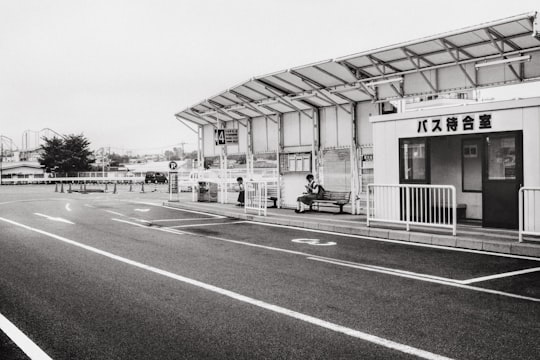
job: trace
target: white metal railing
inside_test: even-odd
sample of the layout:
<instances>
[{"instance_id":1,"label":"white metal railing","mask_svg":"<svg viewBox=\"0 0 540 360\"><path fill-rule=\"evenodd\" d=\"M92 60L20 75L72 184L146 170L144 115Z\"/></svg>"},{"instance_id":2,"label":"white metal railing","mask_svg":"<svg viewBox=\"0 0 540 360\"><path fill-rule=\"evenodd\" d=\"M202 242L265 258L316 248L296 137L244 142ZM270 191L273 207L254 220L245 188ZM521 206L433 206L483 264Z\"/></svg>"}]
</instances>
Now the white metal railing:
<instances>
[{"instance_id":1,"label":"white metal railing","mask_svg":"<svg viewBox=\"0 0 540 360\"><path fill-rule=\"evenodd\" d=\"M244 212L247 213L248 210L256 210L259 216L262 213L265 217L267 214L267 207L268 189L267 182L263 181L246 181L244 186L245 192Z\"/></svg>"},{"instance_id":2,"label":"white metal railing","mask_svg":"<svg viewBox=\"0 0 540 360\"><path fill-rule=\"evenodd\" d=\"M540 236L540 187L522 187L519 191L519 242L523 242L523 235L527 235Z\"/></svg>"},{"instance_id":3,"label":"white metal railing","mask_svg":"<svg viewBox=\"0 0 540 360\"><path fill-rule=\"evenodd\" d=\"M456 235L457 221L457 211L456 190L454 186L446 185L390 184L369 184L367 191L367 226L374 222L405 224L408 232L411 225L415 225L447 228L451 229L454 236Z\"/></svg>"},{"instance_id":4,"label":"white metal railing","mask_svg":"<svg viewBox=\"0 0 540 360\"><path fill-rule=\"evenodd\" d=\"M31 184L39 184L62 183L77 183L81 182L88 183L102 183L106 182L117 183L139 183L144 181L144 176L140 177L130 176L128 177L111 177L107 178L99 177L46 177L2 178L2 184L6 185Z\"/></svg>"},{"instance_id":5,"label":"white metal railing","mask_svg":"<svg viewBox=\"0 0 540 360\"><path fill-rule=\"evenodd\" d=\"M216 183L218 186L219 202L227 204L229 192L235 191L238 177L242 177L244 181L263 181L268 184L272 182L277 189L278 178L276 169L262 168L253 169L253 173L248 173L248 169L242 168L223 170L219 169L193 170L189 175L189 181L186 179L186 183L192 182L190 183L196 184L198 181ZM193 197L193 201L196 201L196 196L194 192ZM183 183L181 179L179 183Z\"/></svg>"}]
</instances>

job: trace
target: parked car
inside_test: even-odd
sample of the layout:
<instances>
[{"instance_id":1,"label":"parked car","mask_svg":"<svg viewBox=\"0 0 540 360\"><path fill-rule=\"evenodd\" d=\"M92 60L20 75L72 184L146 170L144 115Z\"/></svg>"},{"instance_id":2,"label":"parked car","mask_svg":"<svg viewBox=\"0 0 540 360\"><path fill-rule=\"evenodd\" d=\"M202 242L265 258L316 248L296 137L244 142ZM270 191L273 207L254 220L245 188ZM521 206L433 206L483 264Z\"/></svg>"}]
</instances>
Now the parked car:
<instances>
[{"instance_id":1,"label":"parked car","mask_svg":"<svg viewBox=\"0 0 540 360\"><path fill-rule=\"evenodd\" d=\"M147 172L145 178L145 183L168 183L168 180L165 174L160 172Z\"/></svg>"}]
</instances>

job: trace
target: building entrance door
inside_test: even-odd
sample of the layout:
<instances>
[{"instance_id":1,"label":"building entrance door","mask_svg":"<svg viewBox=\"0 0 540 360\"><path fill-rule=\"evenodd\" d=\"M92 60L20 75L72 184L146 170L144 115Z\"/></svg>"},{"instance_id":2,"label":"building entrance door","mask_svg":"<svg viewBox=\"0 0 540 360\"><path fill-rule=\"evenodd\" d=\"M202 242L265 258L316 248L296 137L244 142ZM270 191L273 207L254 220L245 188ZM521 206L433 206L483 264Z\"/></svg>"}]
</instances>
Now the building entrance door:
<instances>
[{"instance_id":1,"label":"building entrance door","mask_svg":"<svg viewBox=\"0 0 540 360\"><path fill-rule=\"evenodd\" d=\"M483 196L483 221L482 225L485 227L508 228L515 229L518 227L518 192L520 187L523 182L522 155L522 132L511 132L513 133L491 134L485 137L484 153Z\"/></svg>"}]
</instances>

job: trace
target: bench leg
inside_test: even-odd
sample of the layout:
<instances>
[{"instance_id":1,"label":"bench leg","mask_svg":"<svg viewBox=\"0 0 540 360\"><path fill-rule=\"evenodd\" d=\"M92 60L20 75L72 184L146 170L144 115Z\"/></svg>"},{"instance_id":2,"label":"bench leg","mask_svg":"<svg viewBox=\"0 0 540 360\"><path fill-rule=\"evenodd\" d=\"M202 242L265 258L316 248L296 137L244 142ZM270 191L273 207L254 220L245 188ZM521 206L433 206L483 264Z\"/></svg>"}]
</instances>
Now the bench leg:
<instances>
[{"instance_id":1,"label":"bench leg","mask_svg":"<svg viewBox=\"0 0 540 360\"><path fill-rule=\"evenodd\" d=\"M339 205L340 209L339 214L343 214L344 213L343 210L344 205Z\"/></svg>"}]
</instances>

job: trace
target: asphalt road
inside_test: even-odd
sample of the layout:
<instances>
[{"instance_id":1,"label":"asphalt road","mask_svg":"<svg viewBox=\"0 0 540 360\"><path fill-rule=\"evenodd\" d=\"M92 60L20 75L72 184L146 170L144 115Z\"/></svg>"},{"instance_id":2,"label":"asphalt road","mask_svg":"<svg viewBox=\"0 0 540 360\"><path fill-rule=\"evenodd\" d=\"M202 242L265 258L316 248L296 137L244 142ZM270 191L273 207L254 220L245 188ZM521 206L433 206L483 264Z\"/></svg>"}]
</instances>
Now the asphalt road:
<instances>
[{"instance_id":1,"label":"asphalt road","mask_svg":"<svg viewBox=\"0 0 540 360\"><path fill-rule=\"evenodd\" d=\"M54 194L49 187L26 191L3 189L0 193L0 313L53 359L258 359L390 359L413 358L500 359L538 359L540 350L540 260L517 257L488 255L478 252L371 239L247 222L159 206L164 194ZM26 359L21 349L0 330L0 359Z\"/></svg>"}]
</instances>

